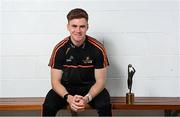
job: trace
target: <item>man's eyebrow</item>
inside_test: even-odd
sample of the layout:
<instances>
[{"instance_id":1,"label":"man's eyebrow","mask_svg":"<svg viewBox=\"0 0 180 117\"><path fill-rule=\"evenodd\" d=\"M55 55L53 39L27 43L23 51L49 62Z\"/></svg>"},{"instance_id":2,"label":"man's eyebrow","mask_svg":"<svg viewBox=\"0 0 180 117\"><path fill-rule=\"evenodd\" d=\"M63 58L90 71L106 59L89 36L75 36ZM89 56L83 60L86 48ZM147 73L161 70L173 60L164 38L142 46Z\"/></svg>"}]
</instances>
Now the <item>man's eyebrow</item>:
<instances>
[{"instance_id":1,"label":"man's eyebrow","mask_svg":"<svg viewBox=\"0 0 180 117\"><path fill-rule=\"evenodd\" d=\"M76 27L78 26L74 24L71 26Z\"/></svg>"},{"instance_id":2,"label":"man's eyebrow","mask_svg":"<svg viewBox=\"0 0 180 117\"><path fill-rule=\"evenodd\" d=\"M80 27L85 27L85 25L80 25Z\"/></svg>"},{"instance_id":3,"label":"man's eyebrow","mask_svg":"<svg viewBox=\"0 0 180 117\"><path fill-rule=\"evenodd\" d=\"M72 26L78 26L76 24L72 24Z\"/></svg>"},{"instance_id":4,"label":"man's eyebrow","mask_svg":"<svg viewBox=\"0 0 180 117\"><path fill-rule=\"evenodd\" d=\"M77 27L79 26L75 24L72 24L72 27ZM86 27L85 26L85 25L80 25L79 27Z\"/></svg>"}]
</instances>

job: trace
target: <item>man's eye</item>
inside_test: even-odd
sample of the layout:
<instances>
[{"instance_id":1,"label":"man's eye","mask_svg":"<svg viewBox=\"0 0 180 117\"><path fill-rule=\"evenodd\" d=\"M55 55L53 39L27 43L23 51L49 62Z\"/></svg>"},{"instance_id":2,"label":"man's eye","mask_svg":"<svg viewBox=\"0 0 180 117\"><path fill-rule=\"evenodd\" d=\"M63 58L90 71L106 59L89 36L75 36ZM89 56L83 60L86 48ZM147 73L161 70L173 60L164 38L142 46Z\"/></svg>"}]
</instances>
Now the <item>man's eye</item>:
<instances>
[{"instance_id":1,"label":"man's eye","mask_svg":"<svg viewBox=\"0 0 180 117\"><path fill-rule=\"evenodd\" d=\"M85 26L80 26L80 28L85 28Z\"/></svg>"}]
</instances>

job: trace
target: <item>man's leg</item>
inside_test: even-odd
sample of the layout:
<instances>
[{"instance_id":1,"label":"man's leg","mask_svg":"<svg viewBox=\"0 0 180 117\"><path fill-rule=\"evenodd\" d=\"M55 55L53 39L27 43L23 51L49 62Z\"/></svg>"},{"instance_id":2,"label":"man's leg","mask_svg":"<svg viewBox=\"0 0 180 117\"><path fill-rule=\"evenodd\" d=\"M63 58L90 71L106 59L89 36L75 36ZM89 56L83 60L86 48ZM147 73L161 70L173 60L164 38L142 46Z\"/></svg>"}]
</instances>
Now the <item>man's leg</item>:
<instances>
[{"instance_id":1,"label":"man's leg","mask_svg":"<svg viewBox=\"0 0 180 117\"><path fill-rule=\"evenodd\" d=\"M90 106L91 104L93 108L94 107L97 111L100 117L101 116L112 116L112 113L110 101L110 96L107 90L105 88L101 93L94 98L90 103Z\"/></svg>"},{"instance_id":2,"label":"man's leg","mask_svg":"<svg viewBox=\"0 0 180 117\"><path fill-rule=\"evenodd\" d=\"M63 98L58 95L55 91L51 89L48 93L45 99L43 106L42 116L56 116L56 113L66 105L67 103Z\"/></svg>"}]
</instances>

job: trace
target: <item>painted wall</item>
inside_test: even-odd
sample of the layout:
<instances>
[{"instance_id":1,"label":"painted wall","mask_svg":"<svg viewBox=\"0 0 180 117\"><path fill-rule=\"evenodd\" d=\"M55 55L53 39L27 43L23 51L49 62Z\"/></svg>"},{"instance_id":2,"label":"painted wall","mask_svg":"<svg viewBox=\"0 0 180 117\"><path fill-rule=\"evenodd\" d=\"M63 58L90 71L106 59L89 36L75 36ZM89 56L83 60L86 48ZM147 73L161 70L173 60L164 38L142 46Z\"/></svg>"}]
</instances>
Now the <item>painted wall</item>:
<instances>
[{"instance_id":1,"label":"painted wall","mask_svg":"<svg viewBox=\"0 0 180 117\"><path fill-rule=\"evenodd\" d=\"M50 80L50 69L47 65L53 48L60 40L69 34L66 29L67 20L66 19L66 14L73 8L80 7L88 11L90 19L89 22L90 27L87 33L103 42L107 50L110 63L106 86L112 96L125 96L127 89L127 68L128 64L132 64L135 68L137 72L134 76L133 83L133 91L136 96L165 96L180 97L180 43L179 39L180 35L180 4L178 0L97 0L67 0L1 0L0 19L1 22L0 45L0 97L8 97L45 96L47 92L51 87Z\"/></svg>"}]
</instances>

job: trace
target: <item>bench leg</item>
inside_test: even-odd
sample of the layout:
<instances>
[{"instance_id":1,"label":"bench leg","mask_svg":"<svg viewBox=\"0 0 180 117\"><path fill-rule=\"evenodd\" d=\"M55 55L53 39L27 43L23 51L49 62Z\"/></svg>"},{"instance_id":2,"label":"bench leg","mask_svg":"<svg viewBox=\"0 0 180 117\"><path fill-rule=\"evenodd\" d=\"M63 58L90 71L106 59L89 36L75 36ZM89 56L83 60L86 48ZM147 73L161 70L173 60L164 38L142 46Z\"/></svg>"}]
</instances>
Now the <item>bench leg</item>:
<instances>
[{"instance_id":1,"label":"bench leg","mask_svg":"<svg viewBox=\"0 0 180 117\"><path fill-rule=\"evenodd\" d=\"M171 116L171 110L164 110L164 114L166 117Z\"/></svg>"},{"instance_id":2,"label":"bench leg","mask_svg":"<svg viewBox=\"0 0 180 117\"><path fill-rule=\"evenodd\" d=\"M175 111L171 110L165 110L165 116L178 116L178 115L180 112L180 110L173 110Z\"/></svg>"},{"instance_id":3,"label":"bench leg","mask_svg":"<svg viewBox=\"0 0 180 117\"><path fill-rule=\"evenodd\" d=\"M175 110L172 114L172 116L178 116L179 113L180 115L180 110Z\"/></svg>"}]
</instances>

